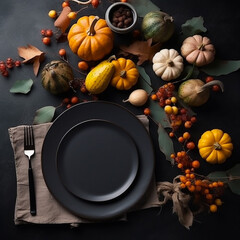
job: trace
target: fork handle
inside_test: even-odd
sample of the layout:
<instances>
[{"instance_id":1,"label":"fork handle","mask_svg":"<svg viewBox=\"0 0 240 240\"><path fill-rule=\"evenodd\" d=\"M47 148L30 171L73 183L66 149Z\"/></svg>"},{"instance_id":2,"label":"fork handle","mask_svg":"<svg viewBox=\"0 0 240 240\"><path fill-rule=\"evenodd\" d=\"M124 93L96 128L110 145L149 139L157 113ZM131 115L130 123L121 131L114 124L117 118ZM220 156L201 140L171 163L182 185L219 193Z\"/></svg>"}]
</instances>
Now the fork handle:
<instances>
[{"instance_id":1,"label":"fork handle","mask_svg":"<svg viewBox=\"0 0 240 240\"><path fill-rule=\"evenodd\" d=\"M30 203L30 212L32 216L35 216L36 214L36 205L35 188L34 183L33 172L31 167L31 165L28 169L29 186Z\"/></svg>"}]
</instances>

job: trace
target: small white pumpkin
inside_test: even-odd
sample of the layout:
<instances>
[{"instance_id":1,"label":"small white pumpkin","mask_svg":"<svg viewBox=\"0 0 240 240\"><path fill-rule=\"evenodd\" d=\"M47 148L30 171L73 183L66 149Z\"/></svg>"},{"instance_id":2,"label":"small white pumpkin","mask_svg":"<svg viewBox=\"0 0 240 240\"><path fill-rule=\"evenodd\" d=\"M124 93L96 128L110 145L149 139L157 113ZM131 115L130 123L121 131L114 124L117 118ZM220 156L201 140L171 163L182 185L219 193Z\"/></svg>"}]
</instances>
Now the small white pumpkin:
<instances>
[{"instance_id":1,"label":"small white pumpkin","mask_svg":"<svg viewBox=\"0 0 240 240\"><path fill-rule=\"evenodd\" d=\"M183 70L183 59L175 49L162 49L161 51L157 52L154 56L152 60L153 64L153 70L157 76L161 77L164 81L169 81L173 79L175 79L180 76L180 75Z\"/></svg>"}]
</instances>

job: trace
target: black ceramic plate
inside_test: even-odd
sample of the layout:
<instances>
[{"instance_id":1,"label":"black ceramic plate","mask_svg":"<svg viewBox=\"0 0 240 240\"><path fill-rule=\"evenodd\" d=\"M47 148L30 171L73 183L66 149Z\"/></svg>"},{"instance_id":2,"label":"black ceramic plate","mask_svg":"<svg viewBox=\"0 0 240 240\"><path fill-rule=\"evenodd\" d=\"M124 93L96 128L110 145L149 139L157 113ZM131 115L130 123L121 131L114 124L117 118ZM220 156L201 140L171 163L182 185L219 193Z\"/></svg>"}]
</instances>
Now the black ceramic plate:
<instances>
[{"instance_id":1,"label":"black ceramic plate","mask_svg":"<svg viewBox=\"0 0 240 240\"><path fill-rule=\"evenodd\" d=\"M56 118L49 130L44 141L42 151L42 170L45 181L51 193L62 205L75 214L87 219L96 220L104 220L114 218L120 216L142 202L151 182L154 168L154 157L152 143L148 133L145 127L137 117L125 108L117 104L101 101L91 102L81 103L74 106L67 110ZM59 144L64 135L73 127L82 122L94 119L102 119L113 123L124 129L133 139L137 147L139 159L139 164L137 174L134 181L126 191L118 197L109 201L99 202L87 201L76 196L66 189L62 182L58 172L56 161L56 156Z\"/></svg>"},{"instance_id":2,"label":"black ceramic plate","mask_svg":"<svg viewBox=\"0 0 240 240\"><path fill-rule=\"evenodd\" d=\"M108 121L96 119L97 120L88 120L78 124L69 130L62 139L59 145L57 153L57 166L60 177L65 187L72 193L82 199L99 202L111 200L118 197L128 189L133 182L136 176L138 168L138 154L136 146L130 135L122 128Z\"/></svg>"}]
</instances>

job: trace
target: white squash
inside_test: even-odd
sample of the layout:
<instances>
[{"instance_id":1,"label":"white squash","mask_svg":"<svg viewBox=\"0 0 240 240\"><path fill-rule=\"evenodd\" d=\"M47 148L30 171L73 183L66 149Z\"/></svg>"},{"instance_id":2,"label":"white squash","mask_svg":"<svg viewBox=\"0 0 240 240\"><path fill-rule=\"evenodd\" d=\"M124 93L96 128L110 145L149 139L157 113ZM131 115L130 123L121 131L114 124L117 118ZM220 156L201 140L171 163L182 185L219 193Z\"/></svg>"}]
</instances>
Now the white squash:
<instances>
[{"instance_id":1,"label":"white squash","mask_svg":"<svg viewBox=\"0 0 240 240\"><path fill-rule=\"evenodd\" d=\"M173 79L175 79L180 76L180 75L183 70L184 65L183 64L183 59L175 49L162 49L161 51L156 53L153 58L152 60L153 64L153 70L157 76L161 77L164 81L169 81Z\"/></svg>"}]
</instances>

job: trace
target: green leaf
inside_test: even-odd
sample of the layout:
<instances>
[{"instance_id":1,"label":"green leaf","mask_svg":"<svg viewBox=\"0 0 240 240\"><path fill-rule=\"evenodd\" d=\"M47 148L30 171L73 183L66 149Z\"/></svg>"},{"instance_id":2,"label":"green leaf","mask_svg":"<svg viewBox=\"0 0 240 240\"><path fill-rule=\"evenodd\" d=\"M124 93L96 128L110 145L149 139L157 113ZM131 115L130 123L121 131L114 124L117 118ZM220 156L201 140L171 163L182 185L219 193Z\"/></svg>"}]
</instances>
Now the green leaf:
<instances>
[{"instance_id":1,"label":"green leaf","mask_svg":"<svg viewBox=\"0 0 240 240\"><path fill-rule=\"evenodd\" d=\"M214 172L213 172L207 175L207 178L212 181L221 181L225 182L227 178L227 176L226 172L222 171L216 171Z\"/></svg>"},{"instance_id":2,"label":"green leaf","mask_svg":"<svg viewBox=\"0 0 240 240\"><path fill-rule=\"evenodd\" d=\"M181 26L182 30L182 31L184 38L186 38L193 35L198 34L202 32L206 32L207 30L203 25L204 22L203 17L199 16L200 17L193 17L193 18L188 20Z\"/></svg>"},{"instance_id":3,"label":"green leaf","mask_svg":"<svg viewBox=\"0 0 240 240\"><path fill-rule=\"evenodd\" d=\"M138 81L138 83L137 84L139 88L144 89L147 93L151 93L153 90L153 88L151 86L151 80L149 76L146 72L144 68L140 66L136 66L138 70L140 75Z\"/></svg>"},{"instance_id":4,"label":"green leaf","mask_svg":"<svg viewBox=\"0 0 240 240\"><path fill-rule=\"evenodd\" d=\"M149 0L128 0L128 1L135 9L139 17L143 17L149 12L159 10L161 9Z\"/></svg>"},{"instance_id":5,"label":"green leaf","mask_svg":"<svg viewBox=\"0 0 240 240\"><path fill-rule=\"evenodd\" d=\"M163 128L171 128L171 125L168 117L166 113L163 108L159 105L157 101L154 101L150 99L149 102L149 107L151 112L151 116L154 121L158 124L160 123Z\"/></svg>"},{"instance_id":6,"label":"green leaf","mask_svg":"<svg viewBox=\"0 0 240 240\"><path fill-rule=\"evenodd\" d=\"M235 166L227 171L227 175L229 176L229 181L228 183L229 187L233 193L240 195L240 164L236 164Z\"/></svg>"},{"instance_id":7,"label":"green leaf","mask_svg":"<svg viewBox=\"0 0 240 240\"><path fill-rule=\"evenodd\" d=\"M193 65L188 65L184 67L182 75L185 76L182 80L187 80L191 78L194 79L198 77L199 73L199 72L198 68Z\"/></svg>"},{"instance_id":8,"label":"green leaf","mask_svg":"<svg viewBox=\"0 0 240 240\"><path fill-rule=\"evenodd\" d=\"M171 164L174 164L174 160L170 157L173 152L174 154L174 148L172 140L169 136L169 135L166 130L165 130L161 124L159 124L158 131L158 140L160 151L165 155L166 159L167 160L171 162Z\"/></svg>"},{"instance_id":9,"label":"green leaf","mask_svg":"<svg viewBox=\"0 0 240 240\"><path fill-rule=\"evenodd\" d=\"M21 93L25 94L29 93L33 84L33 80L31 79L27 79L29 80L17 80L13 85L10 90L11 93Z\"/></svg>"},{"instance_id":10,"label":"green leaf","mask_svg":"<svg viewBox=\"0 0 240 240\"><path fill-rule=\"evenodd\" d=\"M33 123L36 124L38 124L50 122L52 121L55 111L56 108L52 106L47 106L42 108L41 108L36 111Z\"/></svg>"},{"instance_id":11,"label":"green leaf","mask_svg":"<svg viewBox=\"0 0 240 240\"><path fill-rule=\"evenodd\" d=\"M240 69L240 60L218 60L216 58L213 62L199 69L202 71L211 76L216 76L225 75L231 73Z\"/></svg>"}]
</instances>

